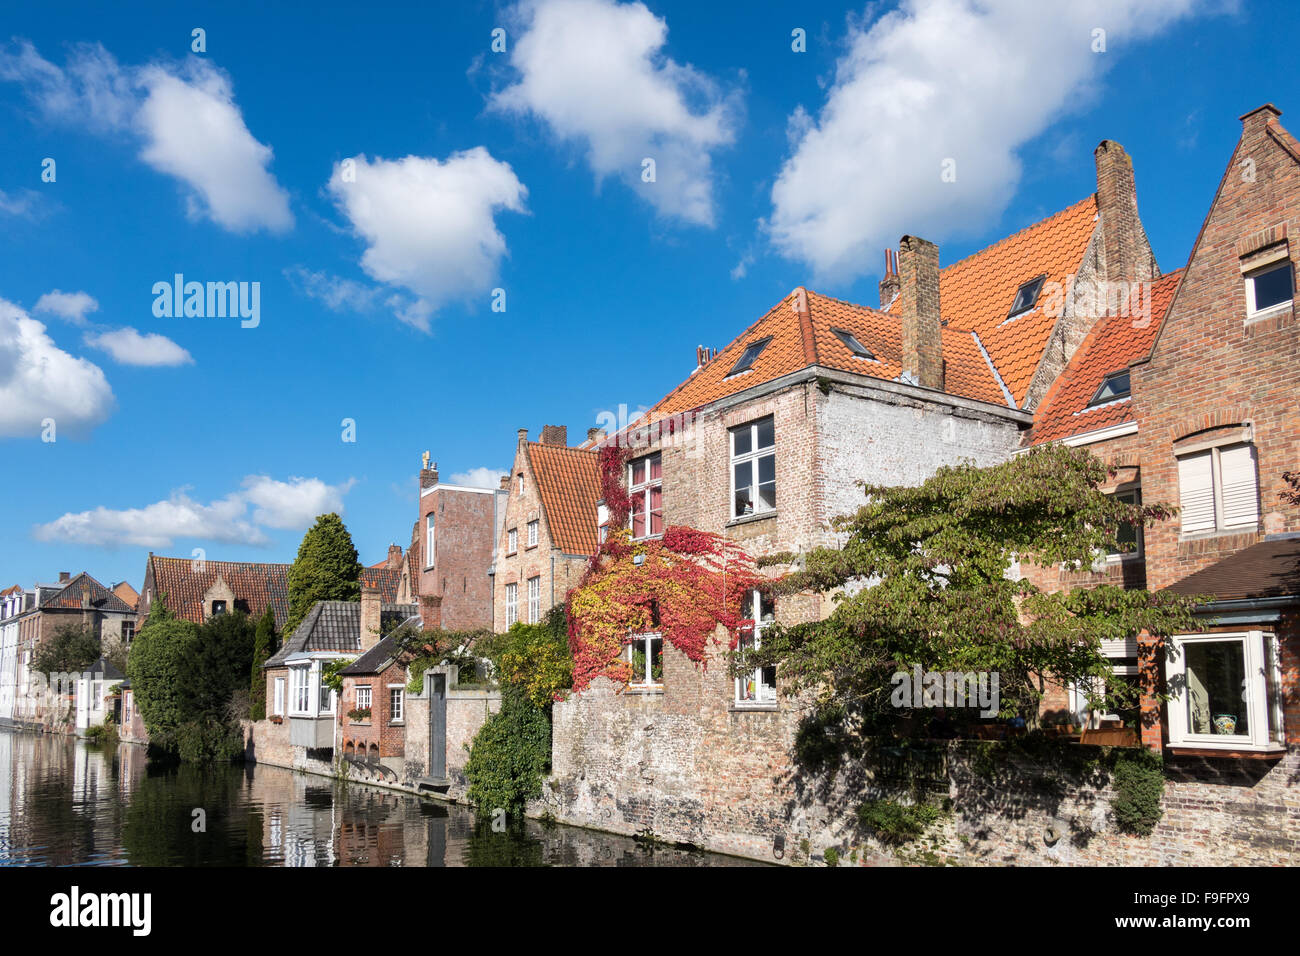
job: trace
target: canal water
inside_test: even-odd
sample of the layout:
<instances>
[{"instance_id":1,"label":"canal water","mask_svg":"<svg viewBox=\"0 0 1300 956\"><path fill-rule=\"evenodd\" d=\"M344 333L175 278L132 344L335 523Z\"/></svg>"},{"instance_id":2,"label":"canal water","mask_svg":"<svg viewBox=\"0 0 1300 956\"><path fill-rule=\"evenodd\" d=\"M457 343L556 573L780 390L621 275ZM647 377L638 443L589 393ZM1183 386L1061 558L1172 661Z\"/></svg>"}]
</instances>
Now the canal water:
<instances>
[{"instance_id":1,"label":"canal water","mask_svg":"<svg viewBox=\"0 0 1300 956\"><path fill-rule=\"evenodd\" d=\"M236 765L205 768L149 765L143 747L123 743L114 751L62 736L0 731L0 865L217 866L743 866L748 861L674 847L646 846L632 838L525 820L500 833L477 821L468 808L263 765Z\"/></svg>"}]
</instances>

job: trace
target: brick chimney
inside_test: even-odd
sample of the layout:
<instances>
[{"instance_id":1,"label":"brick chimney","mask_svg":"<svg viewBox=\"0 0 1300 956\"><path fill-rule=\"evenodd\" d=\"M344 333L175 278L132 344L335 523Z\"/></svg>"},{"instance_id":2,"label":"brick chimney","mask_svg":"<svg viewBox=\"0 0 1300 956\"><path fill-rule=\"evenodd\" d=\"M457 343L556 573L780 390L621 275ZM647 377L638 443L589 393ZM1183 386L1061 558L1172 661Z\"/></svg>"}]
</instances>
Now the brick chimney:
<instances>
[{"instance_id":1,"label":"brick chimney","mask_svg":"<svg viewBox=\"0 0 1300 956\"><path fill-rule=\"evenodd\" d=\"M65 571L61 571L58 575L58 582L63 583L70 581L70 572Z\"/></svg>"},{"instance_id":2,"label":"brick chimney","mask_svg":"<svg viewBox=\"0 0 1300 956\"><path fill-rule=\"evenodd\" d=\"M899 292L900 286L896 253L890 249L885 249L885 272L879 284L880 309L887 310L892 302Z\"/></svg>"},{"instance_id":3,"label":"brick chimney","mask_svg":"<svg viewBox=\"0 0 1300 956\"><path fill-rule=\"evenodd\" d=\"M900 240L897 275L900 286L902 357L903 373L923 387L944 389L944 376L941 339L938 248L934 243L912 236L905 236Z\"/></svg>"},{"instance_id":4,"label":"brick chimney","mask_svg":"<svg viewBox=\"0 0 1300 956\"><path fill-rule=\"evenodd\" d=\"M542 431L540 440L542 444L567 447L567 426L544 425Z\"/></svg>"},{"instance_id":5,"label":"brick chimney","mask_svg":"<svg viewBox=\"0 0 1300 956\"><path fill-rule=\"evenodd\" d=\"M510 486L510 475L502 475L500 479L499 489L503 491L508 491Z\"/></svg>"},{"instance_id":6,"label":"brick chimney","mask_svg":"<svg viewBox=\"0 0 1300 956\"><path fill-rule=\"evenodd\" d=\"M391 570L397 570L401 568L403 557L403 549L395 543L391 543L388 550L386 563L386 567Z\"/></svg>"},{"instance_id":7,"label":"brick chimney","mask_svg":"<svg viewBox=\"0 0 1300 956\"><path fill-rule=\"evenodd\" d=\"M517 436L518 444L521 445L528 441L528 429L524 428L520 428L517 432Z\"/></svg>"},{"instance_id":8,"label":"brick chimney","mask_svg":"<svg viewBox=\"0 0 1300 956\"><path fill-rule=\"evenodd\" d=\"M1138 214L1134 173L1131 159L1122 146L1114 141L1104 140L1094 150L1097 179L1097 203L1103 238L1103 249L1105 260L1105 276L1108 281L1133 281L1150 279L1152 275L1151 257Z\"/></svg>"},{"instance_id":9,"label":"brick chimney","mask_svg":"<svg viewBox=\"0 0 1300 956\"><path fill-rule=\"evenodd\" d=\"M380 640L382 598L380 589L364 579L361 586L360 613L360 652L364 653L374 647Z\"/></svg>"},{"instance_id":10,"label":"brick chimney","mask_svg":"<svg viewBox=\"0 0 1300 956\"><path fill-rule=\"evenodd\" d=\"M419 476L419 486L421 491L434 486L438 485L438 478L437 463L434 461L430 467L430 456L427 450L422 457L422 466Z\"/></svg>"}]
</instances>

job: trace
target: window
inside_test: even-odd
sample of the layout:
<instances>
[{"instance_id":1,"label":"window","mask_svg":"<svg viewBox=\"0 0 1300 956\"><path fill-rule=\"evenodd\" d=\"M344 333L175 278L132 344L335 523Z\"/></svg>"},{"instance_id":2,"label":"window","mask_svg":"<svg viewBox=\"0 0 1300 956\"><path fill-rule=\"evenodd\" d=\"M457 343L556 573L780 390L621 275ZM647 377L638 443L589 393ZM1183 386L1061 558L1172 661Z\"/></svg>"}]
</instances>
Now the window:
<instances>
[{"instance_id":1,"label":"window","mask_svg":"<svg viewBox=\"0 0 1300 956\"><path fill-rule=\"evenodd\" d=\"M539 534L539 520L533 520L527 523L527 531L528 547L537 547Z\"/></svg>"},{"instance_id":2,"label":"window","mask_svg":"<svg viewBox=\"0 0 1300 956\"><path fill-rule=\"evenodd\" d=\"M1171 699L1168 704L1170 743L1214 749L1272 749L1282 747L1282 715L1276 638L1272 633L1257 630L1237 633L1206 633L1173 637L1165 669Z\"/></svg>"},{"instance_id":3,"label":"window","mask_svg":"<svg viewBox=\"0 0 1300 956\"><path fill-rule=\"evenodd\" d=\"M1097 391L1088 403L1089 407L1096 406L1127 397L1131 394L1131 379L1130 372L1126 369L1106 376Z\"/></svg>"},{"instance_id":4,"label":"window","mask_svg":"<svg viewBox=\"0 0 1300 956\"><path fill-rule=\"evenodd\" d=\"M540 576L536 576L528 579L528 623L537 623L540 619L540 602L541 598L540 587Z\"/></svg>"},{"instance_id":5,"label":"window","mask_svg":"<svg viewBox=\"0 0 1300 956\"><path fill-rule=\"evenodd\" d=\"M730 430L732 477L732 518L775 510L776 502L774 421L770 418Z\"/></svg>"},{"instance_id":6,"label":"window","mask_svg":"<svg viewBox=\"0 0 1300 956\"><path fill-rule=\"evenodd\" d=\"M631 636L627 648L626 659L631 668L631 685L641 687L661 687L663 678L662 668L663 664L662 657L663 643L662 636L656 633Z\"/></svg>"},{"instance_id":7,"label":"window","mask_svg":"<svg viewBox=\"0 0 1300 956\"><path fill-rule=\"evenodd\" d=\"M306 666L290 667L290 695L292 712L296 714L310 714L310 669Z\"/></svg>"},{"instance_id":8,"label":"window","mask_svg":"<svg viewBox=\"0 0 1300 956\"><path fill-rule=\"evenodd\" d=\"M130 645L134 639L135 631L135 622L123 621L121 627L121 639L123 644Z\"/></svg>"},{"instance_id":9,"label":"window","mask_svg":"<svg viewBox=\"0 0 1300 956\"><path fill-rule=\"evenodd\" d=\"M727 377L734 376L750 369L772 338L768 337L755 342L747 346L737 361L728 373Z\"/></svg>"},{"instance_id":10,"label":"window","mask_svg":"<svg viewBox=\"0 0 1300 956\"><path fill-rule=\"evenodd\" d=\"M507 554L513 554L517 552L517 541L518 537L517 533L517 529L510 529L508 532L508 541Z\"/></svg>"},{"instance_id":11,"label":"window","mask_svg":"<svg viewBox=\"0 0 1300 956\"><path fill-rule=\"evenodd\" d=\"M356 689L356 710L369 710L372 706L372 688L368 685L359 685Z\"/></svg>"},{"instance_id":12,"label":"window","mask_svg":"<svg viewBox=\"0 0 1300 956\"><path fill-rule=\"evenodd\" d=\"M517 474L516 486L517 494L522 495L524 490L524 477L522 473Z\"/></svg>"},{"instance_id":13,"label":"window","mask_svg":"<svg viewBox=\"0 0 1300 956\"><path fill-rule=\"evenodd\" d=\"M211 604L211 615L215 616L226 613L227 608L227 602L223 600L214 600Z\"/></svg>"},{"instance_id":14,"label":"window","mask_svg":"<svg viewBox=\"0 0 1300 956\"><path fill-rule=\"evenodd\" d=\"M1182 531L1184 535L1211 531L1257 527L1259 514L1254 445L1244 443L1211 448L1178 458Z\"/></svg>"},{"instance_id":15,"label":"window","mask_svg":"<svg viewBox=\"0 0 1300 956\"><path fill-rule=\"evenodd\" d=\"M514 624L517 619L517 583L509 583L505 585L506 603L506 619L505 623L507 628Z\"/></svg>"},{"instance_id":16,"label":"window","mask_svg":"<svg viewBox=\"0 0 1300 956\"><path fill-rule=\"evenodd\" d=\"M402 687L389 688L390 704L390 722L399 722L403 720L403 713L404 693Z\"/></svg>"},{"instance_id":17,"label":"window","mask_svg":"<svg viewBox=\"0 0 1300 956\"><path fill-rule=\"evenodd\" d=\"M773 599L756 590L746 595L742 605L742 616L755 622L742 630L738 644L741 653L760 648L762 632L775 621L775 609ZM735 699L737 703L748 704L774 703L776 699L775 667L762 667L755 670L735 680Z\"/></svg>"},{"instance_id":18,"label":"window","mask_svg":"<svg viewBox=\"0 0 1300 956\"><path fill-rule=\"evenodd\" d=\"M663 534L662 498L662 455L657 453L630 462L628 466L628 484L631 504L629 523L634 539Z\"/></svg>"},{"instance_id":19,"label":"window","mask_svg":"<svg viewBox=\"0 0 1300 956\"><path fill-rule=\"evenodd\" d=\"M875 360L874 354L864 346L860 342L853 333L846 330L836 328L832 328L831 332L852 352L855 357L870 360Z\"/></svg>"},{"instance_id":20,"label":"window","mask_svg":"<svg viewBox=\"0 0 1300 956\"><path fill-rule=\"evenodd\" d=\"M123 693L122 717L124 726L132 720L132 714L133 696L131 690L125 690Z\"/></svg>"},{"instance_id":21,"label":"window","mask_svg":"<svg viewBox=\"0 0 1300 956\"><path fill-rule=\"evenodd\" d=\"M103 706L103 683L96 681L89 682L90 708L92 712L99 712Z\"/></svg>"},{"instance_id":22,"label":"window","mask_svg":"<svg viewBox=\"0 0 1300 956\"><path fill-rule=\"evenodd\" d=\"M1143 553L1144 531L1142 524L1121 524L1117 531L1117 548L1109 552L1109 559L1114 560L1125 558L1139 557ZM1139 487L1118 490L1115 494L1116 499L1127 504L1141 505L1141 492Z\"/></svg>"},{"instance_id":23,"label":"window","mask_svg":"<svg viewBox=\"0 0 1300 956\"><path fill-rule=\"evenodd\" d=\"M285 700L286 684L285 678L277 677L274 682L273 713L275 715L284 716L286 699Z\"/></svg>"},{"instance_id":24,"label":"window","mask_svg":"<svg viewBox=\"0 0 1300 956\"><path fill-rule=\"evenodd\" d=\"M1281 310L1290 306L1293 296L1293 279L1291 262L1288 260L1270 265L1246 275L1245 280L1248 317L1253 317L1276 310Z\"/></svg>"},{"instance_id":25,"label":"window","mask_svg":"<svg viewBox=\"0 0 1300 956\"><path fill-rule=\"evenodd\" d=\"M435 567L436 549L436 515L432 512L426 516L425 568Z\"/></svg>"},{"instance_id":26,"label":"window","mask_svg":"<svg viewBox=\"0 0 1300 956\"><path fill-rule=\"evenodd\" d=\"M333 712L334 697L334 691L323 681L318 681L318 708L317 713L321 714Z\"/></svg>"},{"instance_id":27,"label":"window","mask_svg":"<svg viewBox=\"0 0 1300 956\"><path fill-rule=\"evenodd\" d=\"M1009 313L1009 318L1033 309L1045 280L1045 274L1020 285Z\"/></svg>"}]
</instances>

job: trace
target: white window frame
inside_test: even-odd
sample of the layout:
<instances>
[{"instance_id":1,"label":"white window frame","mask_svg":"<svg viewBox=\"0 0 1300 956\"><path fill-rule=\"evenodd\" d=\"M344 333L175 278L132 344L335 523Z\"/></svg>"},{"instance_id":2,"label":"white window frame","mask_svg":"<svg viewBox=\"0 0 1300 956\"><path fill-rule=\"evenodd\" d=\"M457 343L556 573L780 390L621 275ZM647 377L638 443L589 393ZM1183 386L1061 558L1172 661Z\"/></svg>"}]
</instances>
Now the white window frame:
<instances>
[{"instance_id":1,"label":"white window frame","mask_svg":"<svg viewBox=\"0 0 1300 956\"><path fill-rule=\"evenodd\" d=\"M517 553L518 547L518 536L517 529L513 528L508 530L507 550L507 554L513 554Z\"/></svg>"},{"instance_id":2,"label":"white window frame","mask_svg":"<svg viewBox=\"0 0 1300 956\"><path fill-rule=\"evenodd\" d=\"M1252 441L1234 440L1216 444L1210 447L1189 448L1176 454L1179 480L1179 500L1182 511L1180 515L1180 533L1182 537L1258 529L1259 520L1258 457L1257 449ZM1222 468L1222 454L1242 448L1248 449L1252 460L1254 475L1253 515L1249 521L1241 520L1228 524L1225 516L1224 487ZM1186 501L1184 483L1184 464L1207 456L1210 460L1210 475L1212 500L1213 526L1186 530Z\"/></svg>"},{"instance_id":3,"label":"white window frame","mask_svg":"<svg viewBox=\"0 0 1300 956\"><path fill-rule=\"evenodd\" d=\"M628 528L632 531L635 541L662 536L663 514L663 505L662 478L663 472L662 453L658 452L628 462L627 482L630 500L640 498L645 522L644 526L645 534L637 536L633 526L632 509L629 509ZM653 532L651 518L653 491L657 488L660 493L660 506L659 510L661 527L660 532ZM659 479L651 479L649 466L655 459L659 459L660 475ZM640 481L634 479L638 473L645 475L645 479Z\"/></svg>"},{"instance_id":4,"label":"white window frame","mask_svg":"<svg viewBox=\"0 0 1300 956\"><path fill-rule=\"evenodd\" d=\"M539 536L539 519L533 519L527 523L527 544L529 548L538 546Z\"/></svg>"},{"instance_id":5,"label":"white window frame","mask_svg":"<svg viewBox=\"0 0 1300 956\"><path fill-rule=\"evenodd\" d=\"M632 673L629 686L646 689L663 689L662 675L660 681L655 682L652 677L652 646L655 641L659 641L661 661L661 672L664 664L664 651L663 638L661 632L647 632L630 636L625 650L626 660L630 667L634 665L634 650L639 643L645 659L645 673L639 675Z\"/></svg>"},{"instance_id":6,"label":"white window frame","mask_svg":"<svg viewBox=\"0 0 1300 956\"><path fill-rule=\"evenodd\" d=\"M771 456L773 460L774 479L773 484L777 485L775 478L776 434L774 416L765 417L728 430L729 452L729 481L730 495L728 509L732 519L776 512L776 506L769 508L762 507L758 491L760 483L758 477L759 460ZM743 463L750 463L752 511L748 513L736 514L736 466ZM759 449L758 444L758 430L760 425L769 420L773 422L773 444ZM736 437L742 430L750 430L750 451L741 455L736 454Z\"/></svg>"},{"instance_id":7,"label":"white window frame","mask_svg":"<svg viewBox=\"0 0 1300 956\"><path fill-rule=\"evenodd\" d=\"M505 603L506 617L505 624L507 628L513 625L517 620L518 598L518 590L517 583L507 583L505 586Z\"/></svg>"},{"instance_id":8,"label":"white window frame","mask_svg":"<svg viewBox=\"0 0 1300 956\"><path fill-rule=\"evenodd\" d=\"M356 690L356 705L355 710L372 709L373 699L371 685L357 685Z\"/></svg>"},{"instance_id":9,"label":"white window frame","mask_svg":"<svg viewBox=\"0 0 1300 956\"><path fill-rule=\"evenodd\" d=\"M1171 637L1165 665L1166 682L1171 696L1168 706L1170 746L1247 751L1272 751L1285 749L1284 712L1280 693L1281 679L1278 642L1274 632L1257 629L1231 632L1209 632ZM1198 643L1216 643L1241 641L1244 657L1244 702L1249 732L1241 735L1197 734L1191 732L1184 695L1186 691L1187 646ZM1274 729L1270 735L1270 722Z\"/></svg>"},{"instance_id":10,"label":"white window frame","mask_svg":"<svg viewBox=\"0 0 1300 956\"><path fill-rule=\"evenodd\" d=\"M388 685L389 699L389 723L404 723L404 685Z\"/></svg>"},{"instance_id":11,"label":"white window frame","mask_svg":"<svg viewBox=\"0 0 1300 956\"><path fill-rule=\"evenodd\" d=\"M528 623L533 624L537 623L540 619L540 603L541 599L540 582L540 576L535 576L527 579L528 591Z\"/></svg>"},{"instance_id":12,"label":"white window frame","mask_svg":"<svg viewBox=\"0 0 1300 956\"><path fill-rule=\"evenodd\" d=\"M1140 522L1136 524L1137 541L1135 550L1128 552L1118 551L1108 552L1106 556L1107 563L1117 563L1123 561L1141 559L1144 555L1145 542L1144 537L1144 524ZM1141 504L1141 483L1129 483L1116 488L1113 494L1116 498L1122 500L1127 496L1133 499L1128 503Z\"/></svg>"},{"instance_id":13,"label":"white window frame","mask_svg":"<svg viewBox=\"0 0 1300 956\"><path fill-rule=\"evenodd\" d=\"M285 677L276 677L274 680L273 703L273 715L281 716L285 715L287 687L287 681Z\"/></svg>"},{"instance_id":14,"label":"white window frame","mask_svg":"<svg viewBox=\"0 0 1300 956\"><path fill-rule=\"evenodd\" d=\"M1249 321L1268 317L1291 309L1295 295L1295 281L1294 268L1289 257L1265 264L1244 273L1246 302L1247 308L1246 313ZM1263 275L1287 268L1292 290L1291 298L1262 309L1257 309L1255 301L1255 280Z\"/></svg>"},{"instance_id":15,"label":"white window frame","mask_svg":"<svg viewBox=\"0 0 1300 956\"><path fill-rule=\"evenodd\" d=\"M436 512L430 512L426 517L425 564L426 569L435 567L436 551Z\"/></svg>"},{"instance_id":16,"label":"white window frame","mask_svg":"<svg viewBox=\"0 0 1300 956\"><path fill-rule=\"evenodd\" d=\"M289 699L290 715L295 716L314 716L315 712L311 709L312 695L312 668L310 664L289 666L289 685L290 695Z\"/></svg>"},{"instance_id":17,"label":"white window frame","mask_svg":"<svg viewBox=\"0 0 1300 956\"><path fill-rule=\"evenodd\" d=\"M769 707L777 702L777 695L775 682L769 685L763 679L762 668L756 668L746 677L738 677L734 679L733 702L739 707ZM760 591L754 590L750 592L751 610L758 607L758 612L754 619L752 634L753 650L761 649L761 633L775 621L775 600L772 601L773 621L763 621L762 616L762 595ZM746 685L751 678L754 682L755 697L751 699L746 696ZM744 643L745 637L743 632L740 641Z\"/></svg>"}]
</instances>

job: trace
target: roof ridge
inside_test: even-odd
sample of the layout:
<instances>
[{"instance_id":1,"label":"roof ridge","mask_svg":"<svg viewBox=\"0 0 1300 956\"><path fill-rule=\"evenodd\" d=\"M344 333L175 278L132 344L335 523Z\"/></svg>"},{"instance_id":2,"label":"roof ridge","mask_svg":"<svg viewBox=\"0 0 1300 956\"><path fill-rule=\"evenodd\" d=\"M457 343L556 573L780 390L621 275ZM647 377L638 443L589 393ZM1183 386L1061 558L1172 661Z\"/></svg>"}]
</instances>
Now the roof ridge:
<instances>
[{"instance_id":1,"label":"roof ridge","mask_svg":"<svg viewBox=\"0 0 1300 956\"><path fill-rule=\"evenodd\" d=\"M959 266L1012 240L1032 230L1044 225L1073 211L1085 203L1097 201L1095 191L1084 198L1061 209L1054 213L1005 236L1001 239L941 268L940 273Z\"/></svg>"}]
</instances>

